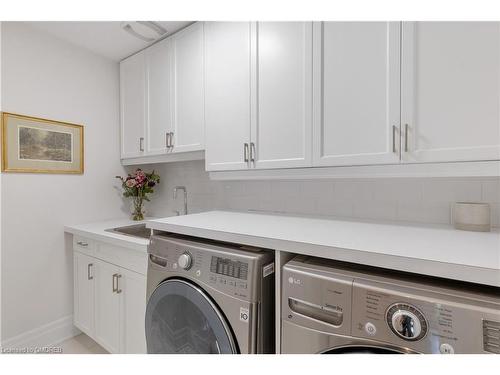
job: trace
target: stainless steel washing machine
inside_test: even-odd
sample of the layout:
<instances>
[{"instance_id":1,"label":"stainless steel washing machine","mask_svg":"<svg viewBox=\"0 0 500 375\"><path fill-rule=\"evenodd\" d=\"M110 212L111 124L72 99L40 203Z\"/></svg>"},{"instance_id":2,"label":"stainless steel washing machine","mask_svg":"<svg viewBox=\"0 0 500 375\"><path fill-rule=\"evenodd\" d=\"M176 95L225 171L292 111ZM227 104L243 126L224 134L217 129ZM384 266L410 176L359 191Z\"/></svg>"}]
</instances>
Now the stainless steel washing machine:
<instances>
[{"instance_id":1,"label":"stainless steel washing machine","mask_svg":"<svg viewBox=\"0 0 500 375\"><path fill-rule=\"evenodd\" d=\"M500 290L496 288L480 287L464 284L447 283L446 281L357 266L304 256L298 256L284 266L282 282L282 353L496 353L500 353Z\"/></svg>"},{"instance_id":2,"label":"stainless steel washing machine","mask_svg":"<svg viewBox=\"0 0 500 375\"><path fill-rule=\"evenodd\" d=\"M160 233L152 236L148 251L149 258L147 280L146 339L148 353L212 353L216 354L245 353L274 353L275 344L274 313L274 253L261 249L209 241L169 234Z\"/></svg>"}]
</instances>

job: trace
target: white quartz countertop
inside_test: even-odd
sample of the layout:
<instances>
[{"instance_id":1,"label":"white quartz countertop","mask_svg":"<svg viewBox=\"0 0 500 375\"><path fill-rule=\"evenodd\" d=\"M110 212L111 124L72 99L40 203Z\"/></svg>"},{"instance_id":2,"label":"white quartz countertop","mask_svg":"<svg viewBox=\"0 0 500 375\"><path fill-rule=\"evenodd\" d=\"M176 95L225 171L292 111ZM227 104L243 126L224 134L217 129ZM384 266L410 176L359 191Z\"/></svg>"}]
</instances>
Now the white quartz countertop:
<instances>
[{"instance_id":1,"label":"white quartz countertop","mask_svg":"<svg viewBox=\"0 0 500 375\"><path fill-rule=\"evenodd\" d=\"M127 219L117 219L113 220L74 225L68 225L63 228L65 232L91 239L106 242L115 245L146 252L149 243L149 239L140 238L109 231L106 229L144 224L144 221L140 222Z\"/></svg>"},{"instance_id":2,"label":"white quartz countertop","mask_svg":"<svg viewBox=\"0 0 500 375\"><path fill-rule=\"evenodd\" d=\"M212 211L203 213L149 220L146 227L157 230L278 250L410 272L495 286L500 287L500 231L474 232L460 231L445 225L422 226L364 221L336 220L268 214L218 211Z\"/></svg>"}]
</instances>

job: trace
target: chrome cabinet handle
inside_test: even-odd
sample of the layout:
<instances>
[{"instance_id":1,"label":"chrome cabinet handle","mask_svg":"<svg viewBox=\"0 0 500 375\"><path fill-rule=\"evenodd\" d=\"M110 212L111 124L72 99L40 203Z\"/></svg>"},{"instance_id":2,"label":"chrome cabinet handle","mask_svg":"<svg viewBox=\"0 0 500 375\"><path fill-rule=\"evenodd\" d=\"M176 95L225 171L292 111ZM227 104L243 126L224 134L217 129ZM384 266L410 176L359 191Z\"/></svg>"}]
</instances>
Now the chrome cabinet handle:
<instances>
[{"instance_id":1,"label":"chrome cabinet handle","mask_svg":"<svg viewBox=\"0 0 500 375\"><path fill-rule=\"evenodd\" d=\"M248 162L249 160L249 147L248 143L244 143L244 162Z\"/></svg>"},{"instance_id":2,"label":"chrome cabinet handle","mask_svg":"<svg viewBox=\"0 0 500 375\"><path fill-rule=\"evenodd\" d=\"M145 138L141 137L139 139L139 149L142 153L144 150L144 139Z\"/></svg>"},{"instance_id":3,"label":"chrome cabinet handle","mask_svg":"<svg viewBox=\"0 0 500 375\"><path fill-rule=\"evenodd\" d=\"M119 288L119 279L123 276L120 274L116 274L116 293L119 294L123 291Z\"/></svg>"},{"instance_id":4,"label":"chrome cabinet handle","mask_svg":"<svg viewBox=\"0 0 500 375\"><path fill-rule=\"evenodd\" d=\"M88 280L93 280L93 275L91 273L91 268L93 267L93 263L89 263L87 267L88 275Z\"/></svg>"},{"instance_id":5,"label":"chrome cabinet handle","mask_svg":"<svg viewBox=\"0 0 500 375\"><path fill-rule=\"evenodd\" d=\"M256 153L255 144L256 143L252 142L250 144L250 161L255 163L255 155Z\"/></svg>"},{"instance_id":6,"label":"chrome cabinet handle","mask_svg":"<svg viewBox=\"0 0 500 375\"><path fill-rule=\"evenodd\" d=\"M394 124L392 127L392 152L395 153L397 152L396 147L396 134L397 128Z\"/></svg>"},{"instance_id":7,"label":"chrome cabinet handle","mask_svg":"<svg viewBox=\"0 0 500 375\"><path fill-rule=\"evenodd\" d=\"M405 124L405 130L404 147L404 151L407 152L408 152L408 141L409 125L407 124Z\"/></svg>"},{"instance_id":8,"label":"chrome cabinet handle","mask_svg":"<svg viewBox=\"0 0 500 375\"><path fill-rule=\"evenodd\" d=\"M173 140L174 132L170 132L169 147L172 148L174 147Z\"/></svg>"},{"instance_id":9,"label":"chrome cabinet handle","mask_svg":"<svg viewBox=\"0 0 500 375\"><path fill-rule=\"evenodd\" d=\"M84 247L87 247L88 245L88 243L86 242L81 241L77 241L77 245Z\"/></svg>"},{"instance_id":10,"label":"chrome cabinet handle","mask_svg":"<svg viewBox=\"0 0 500 375\"><path fill-rule=\"evenodd\" d=\"M117 284L117 275L119 274L113 274L112 277L112 291L113 293L116 292L118 287L117 286L118 282ZM115 280L116 282L116 288L115 285Z\"/></svg>"},{"instance_id":11,"label":"chrome cabinet handle","mask_svg":"<svg viewBox=\"0 0 500 375\"><path fill-rule=\"evenodd\" d=\"M169 139L170 133L166 132L165 135L165 146L168 150L169 146L170 148L169 143Z\"/></svg>"}]
</instances>

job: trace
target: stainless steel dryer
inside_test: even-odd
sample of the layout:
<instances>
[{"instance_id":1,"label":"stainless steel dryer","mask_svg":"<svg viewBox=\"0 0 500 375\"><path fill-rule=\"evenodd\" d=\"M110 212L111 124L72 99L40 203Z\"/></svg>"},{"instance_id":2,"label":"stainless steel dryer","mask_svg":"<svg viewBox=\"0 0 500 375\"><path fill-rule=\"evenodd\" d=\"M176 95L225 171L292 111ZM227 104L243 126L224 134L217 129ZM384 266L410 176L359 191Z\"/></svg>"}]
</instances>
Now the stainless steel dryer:
<instances>
[{"instance_id":1,"label":"stainless steel dryer","mask_svg":"<svg viewBox=\"0 0 500 375\"><path fill-rule=\"evenodd\" d=\"M147 281L146 337L148 353L274 353L275 342L274 315L274 254L266 250L224 243L207 241L170 234L154 234L147 250L149 254Z\"/></svg>"},{"instance_id":2,"label":"stainless steel dryer","mask_svg":"<svg viewBox=\"0 0 500 375\"><path fill-rule=\"evenodd\" d=\"M500 292L497 288L479 287L465 283L457 284L445 281L359 266L303 256L298 256L284 266L282 284L282 353L500 353Z\"/></svg>"}]
</instances>

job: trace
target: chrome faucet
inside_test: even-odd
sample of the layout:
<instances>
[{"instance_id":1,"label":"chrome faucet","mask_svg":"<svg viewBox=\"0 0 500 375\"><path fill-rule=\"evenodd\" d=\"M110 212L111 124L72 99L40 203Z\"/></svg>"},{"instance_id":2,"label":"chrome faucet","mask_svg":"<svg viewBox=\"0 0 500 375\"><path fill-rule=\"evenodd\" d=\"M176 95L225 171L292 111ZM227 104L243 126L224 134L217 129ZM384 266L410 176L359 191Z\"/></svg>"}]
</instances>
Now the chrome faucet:
<instances>
[{"instance_id":1,"label":"chrome faucet","mask_svg":"<svg viewBox=\"0 0 500 375\"><path fill-rule=\"evenodd\" d=\"M184 215L186 215L188 214L187 201L187 190L185 186L176 186L173 191L173 199L176 199L177 197L177 191L179 190L183 190L184 194ZM177 215L179 215L179 213L180 212L176 211Z\"/></svg>"}]
</instances>

